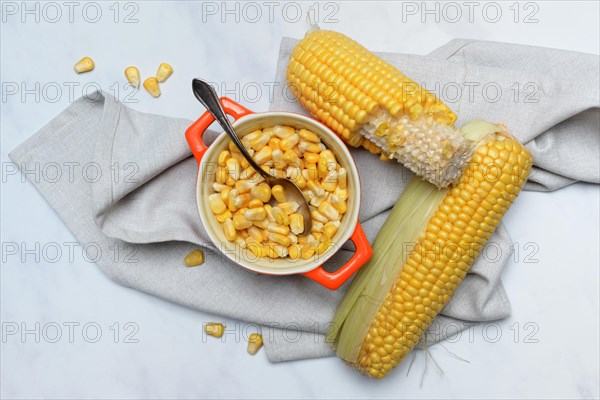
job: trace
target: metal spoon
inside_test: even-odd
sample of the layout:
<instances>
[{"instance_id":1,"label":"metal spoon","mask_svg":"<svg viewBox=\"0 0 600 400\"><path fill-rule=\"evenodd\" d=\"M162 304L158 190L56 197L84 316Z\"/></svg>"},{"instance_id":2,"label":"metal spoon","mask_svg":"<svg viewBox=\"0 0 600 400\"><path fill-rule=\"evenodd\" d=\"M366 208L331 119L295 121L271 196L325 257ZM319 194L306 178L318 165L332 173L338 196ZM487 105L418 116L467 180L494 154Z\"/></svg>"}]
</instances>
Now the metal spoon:
<instances>
[{"instance_id":1,"label":"metal spoon","mask_svg":"<svg viewBox=\"0 0 600 400\"><path fill-rule=\"evenodd\" d=\"M270 187L277 185L281 185L285 191L288 201L296 202L299 206L298 213L303 216L304 225L304 229L298 236L306 235L311 231L312 223L312 219L309 207L301 191L291 180L284 178L278 178L271 175L262 169L253 159L244 146L227 117L222 107L217 94L214 89L208 82L198 79L193 79L192 85L195 96L215 118L237 147L253 169L262 176ZM274 198L271 198L272 205L276 205Z\"/></svg>"}]
</instances>

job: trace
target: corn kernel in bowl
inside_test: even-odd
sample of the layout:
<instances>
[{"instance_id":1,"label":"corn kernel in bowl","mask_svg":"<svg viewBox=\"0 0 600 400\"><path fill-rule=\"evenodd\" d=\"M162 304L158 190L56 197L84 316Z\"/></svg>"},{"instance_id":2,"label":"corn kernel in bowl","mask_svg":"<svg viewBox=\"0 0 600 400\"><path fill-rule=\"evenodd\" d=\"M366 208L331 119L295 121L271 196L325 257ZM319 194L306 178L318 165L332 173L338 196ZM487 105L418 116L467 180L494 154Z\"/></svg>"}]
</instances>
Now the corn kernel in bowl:
<instances>
[{"instance_id":1,"label":"corn kernel in bowl","mask_svg":"<svg viewBox=\"0 0 600 400\"><path fill-rule=\"evenodd\" d=\"M241 139L245 147L259 166L272 175L290 179L300 188L310 207L312 218L312 227L310 235L296 236L303 231L305 222L298 211L300 204L288 200L284 188L279 185L270 187L260 175L251 167L230 140L227 149L219 153L213 192L208 199L211 210L221 225L226 240L248 249L257 257L304 259L309 259L316 254L322 254L331 246L333 237L339 229L342 219L347 210L347 172L337 161L334 153L323 144L317 134L309 130L278 125L250 132Z\"/></svg>"}]
</instances>

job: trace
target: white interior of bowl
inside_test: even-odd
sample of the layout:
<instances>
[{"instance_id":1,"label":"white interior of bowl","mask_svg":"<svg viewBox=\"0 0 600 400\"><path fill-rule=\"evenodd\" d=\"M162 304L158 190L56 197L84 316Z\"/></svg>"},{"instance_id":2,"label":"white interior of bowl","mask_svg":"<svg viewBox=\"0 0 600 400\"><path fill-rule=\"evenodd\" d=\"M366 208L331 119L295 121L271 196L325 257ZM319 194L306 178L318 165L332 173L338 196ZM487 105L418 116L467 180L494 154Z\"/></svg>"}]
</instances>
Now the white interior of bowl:
<instances>
[{"instance_id":1,"label":"white interior of bowl","mask_svg":"<svg viewBox=\"0 0 600 400\"><path fill-rule=\"evenodd\" d=\"M208 203L209 194L214 193L213 186L216 175L217 158L221 151L227 148L229 138L224 132L216 138L203 157L199 169L196 194L199 213L204 227L215 246L227 257L234 262L248 269L262 273L276 275L286 275L307 272L321 265L328 259L349 239L357 224L360 204L360 182L356 166L345 144L331 131L321 124L307 117L297 114L282 112L269 112L248 115L239 119L233 125L240 137L258 129L262 129L276 125L284 125L291 126L297 129L307 129L319 135L322 141L335 155L339 164L347 170L348 182L348 196L347 211L342 218L340 228L332 239L332 244L327 251L308 260L284 258L283 259L257 258L253 253L230 242L225 238L222 227L213 214Z\"/></svg>"}]
</instances>

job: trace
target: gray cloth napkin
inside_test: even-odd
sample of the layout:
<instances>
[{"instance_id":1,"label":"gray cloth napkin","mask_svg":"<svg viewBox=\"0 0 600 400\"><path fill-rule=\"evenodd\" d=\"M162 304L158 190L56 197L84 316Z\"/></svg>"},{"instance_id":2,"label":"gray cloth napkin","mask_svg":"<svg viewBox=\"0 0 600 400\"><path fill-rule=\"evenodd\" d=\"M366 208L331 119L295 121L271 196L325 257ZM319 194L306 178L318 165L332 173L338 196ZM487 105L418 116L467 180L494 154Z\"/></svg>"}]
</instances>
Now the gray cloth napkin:
<instances>
[{"instance_id":1,"label":"gray cloth napkin","mask_svg":"<svg viewBox=\"0 0 600 400\"><path fill-rule=\"evenodd\" d=\"M81 167L93 163L99 176L75 176L75 181L65 180L32 182L82 244L93 243L102 250L97 266L115 282L192 308L242 321L262 329L267 357L272 362L333 355L323 335L347 286L331 291L302 276L273 277L251 273L231 263L213 247L199 222L195 202L195 183L197 166L184 139L184 133L191 121L141 113L127 108L106 93L97 93L78 100L10 154L11 159L23 169L35 163L78 163ZM536 170L526 188L530 190L554 190L576 181L599 182L599 96L598 57L579 53L497 43L455 40L427 56L379 54L418 82L434 90L436 81L442 85L454 82L461 88L464 82L495 83L505 94L493 102L482 98L481 92L448 103L461 117L460 123L475 118L505 122L513 134L526 143L535 158ZM487 244L493 247L486 257L480 256L450 302L435 321L422 344L433 343L473 323L504 318L510 314L510 305L499 277L510 256L510 237L502 224ZM360 218L368 238L372 240L410 177L410 173L396 163L384 163L365 151L356 148L353 152L364 187ZM276 78L281 89L285 87L284 70L294 39L283 39ZM206 263L196 268L183 267L182 257L200 245L206 252ZM304 112L282 90L277 92L271 109ZM535 85L537 103L524 103L527 82ZM328 264L335 268L352 253L344 247ZM247 329L243 325L226 329L226 337L236 338ZM520 97L515 98L514 83L521 84ZM216 136L213 132L205 136L209 143ZM114 248L124 249L116 258Z\"/></svg>"}]
</instances>

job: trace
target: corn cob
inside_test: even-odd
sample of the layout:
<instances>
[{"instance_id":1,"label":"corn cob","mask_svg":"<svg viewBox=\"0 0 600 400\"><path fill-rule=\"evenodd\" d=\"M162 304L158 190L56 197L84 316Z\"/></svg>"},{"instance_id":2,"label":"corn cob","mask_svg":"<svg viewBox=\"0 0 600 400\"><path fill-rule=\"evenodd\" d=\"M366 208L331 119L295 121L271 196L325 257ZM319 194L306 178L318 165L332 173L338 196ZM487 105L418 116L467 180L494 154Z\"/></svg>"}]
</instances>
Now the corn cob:
<instances>
[{"instance_id":1,"label":"corn cob","mask_svg":"<svg viewBox=\"0 0 600 400\"><path fill-rule=\"evenodd\" d=\"M328 339L342 359L363 373L381 379L410 352L435 317L447 303L504 214L521 189L530 171L532 159L526 149L507 133L503 126L480 121L474 121L463 126L459 133L475 145L475 151L462 176L452 188L438 189L433 185L415 177L408 184L374 242L372 258L359 272L337 310Z\"/></svg>"},{"instance_id":2,"label":"corn cob","mask_svg":"<svg viewBox=\"0 0 600 400\"><path fill-rule=\"evenodd\" d=\"M440 187L445 187L460 177L463 169L470 157L472 148L466 140L454 130L453 125L457 117L443 102L389 64L373 54L356 42L340 33L318 29L310 32L300 41L291 54L287 69L287 84L303 106L316 118L328 126L349 144L357 147L361 145L374 153L383 152L382 158L396 159L414 172Z\"/></svg>"}]
</instances>

